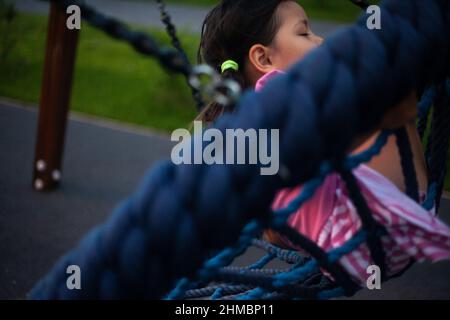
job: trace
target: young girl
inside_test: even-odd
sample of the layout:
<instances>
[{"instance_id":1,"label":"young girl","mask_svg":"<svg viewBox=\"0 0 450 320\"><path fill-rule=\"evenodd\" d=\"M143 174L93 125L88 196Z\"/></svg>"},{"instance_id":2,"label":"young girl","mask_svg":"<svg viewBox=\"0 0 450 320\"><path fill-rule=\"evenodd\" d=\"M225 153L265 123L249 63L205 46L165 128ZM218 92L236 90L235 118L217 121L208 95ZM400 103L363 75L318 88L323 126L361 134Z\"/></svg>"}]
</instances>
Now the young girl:
<instances>
[{"instance_id":1,"label":"young girl","mask_svg":"<svg viewBox=\"0 0 450 320\"><path fill-rule=\"evenodd\" d=\"M245 89L261 90L265 83L285 70L321 44L323 40L312 32L307 15L301 6L294 1L284 0L234 0L223 1L208 14L203 25L199 57L226 77L236 80ZM361 165L353 171L363 195L376 221L386 227L388 235L381 238L386 256L386 275L391 276L403 270L413 259L419 261L426 259L433 261L450 258L450 229L435 217L434 209L428 212L405 194L405 187L400 158L396 143L396 138L392 136L380 153L368 163ZM341 246L361 229L361 221L339 174L330 174L311 199L289 218L288 224L318 244L325 251ZM421 143L414 124L417 98L413 91L402 103L387 114L377 130L355 140L349 153L358 153L371 146L382 129L393 129L405 126L411 143L420 194L422 202L428 186L426 167ZM368 266L373 264L367 244L362 244L358 249L342 258L340 262L354 280L362 286L366 285ZM302 185L295 188L280 190L274 199L273 210L285 207L301 193ZM232 111L212 102L198 117L205 122L212 122L224 112ZM298 249L283 236L271 231L265 231L265 238L278 245Z\"/></svg>"}]
</instances>

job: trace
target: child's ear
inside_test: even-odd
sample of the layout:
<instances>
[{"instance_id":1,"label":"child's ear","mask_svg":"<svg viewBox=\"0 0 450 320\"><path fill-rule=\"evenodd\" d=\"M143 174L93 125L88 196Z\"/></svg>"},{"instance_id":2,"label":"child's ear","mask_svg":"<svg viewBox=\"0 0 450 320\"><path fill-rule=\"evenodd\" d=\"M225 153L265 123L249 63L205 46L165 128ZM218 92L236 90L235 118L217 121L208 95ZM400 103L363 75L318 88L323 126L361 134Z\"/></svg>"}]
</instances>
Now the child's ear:
<instances>
[{"instance_id":1,"label":"child's ear","mask_svg":"<svg viewBox=\"0 0 450 320\"><path fill-rule=\"evenodd\" d=\"M270 55L270 49L267 47L260 44L255 44L250 48L249 53L249 60L252 65L260 72L265 74L273 70L274 67L271 60Z\"/></svg>"}]
</instances>

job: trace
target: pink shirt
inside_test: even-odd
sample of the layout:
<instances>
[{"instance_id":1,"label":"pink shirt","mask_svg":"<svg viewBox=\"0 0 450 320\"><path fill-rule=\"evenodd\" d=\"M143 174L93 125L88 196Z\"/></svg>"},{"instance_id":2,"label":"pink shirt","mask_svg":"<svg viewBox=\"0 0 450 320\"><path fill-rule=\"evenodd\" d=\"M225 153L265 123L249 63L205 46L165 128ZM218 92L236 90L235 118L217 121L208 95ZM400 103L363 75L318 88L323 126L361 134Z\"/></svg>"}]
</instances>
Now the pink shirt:
<instances>
[{"instance_id":1,"label":"pink shirt","mask_svg":"<svg viewBox=\"0 0 450 320\"><path fill-rule=\"evenodd\" d=\"M386 255L386 274L390 276L402 271L409 263L412 257L418 261L428 260L437 261L444 259L450 259L450 229L436 217L434 208L428 211L406 195L388 179L366 165L362 164L353 171L363 195L376 221L386 227L388 235L381 238ZM289 217L288 224L302 234L309 238L326 251L339 247L354 236L360 230L362 223L346 189L344 182L338 174L333 173L328 176L312 197L298 210ZM359 248L341 258L340 263L355 280L365 287L368 275L366 271L368 266L374 264L370 256L370 252L366 244L362 244ZM271 208L276 210L287 206L301 192L302 186L278 191ZM258 92L269 81L282 72L274 71L263 76L257 83L255 88ZM299 250L287 239L281 236L286 245ZM423 201L425 195L421 195Z\"/></svg>"}]
</instances>

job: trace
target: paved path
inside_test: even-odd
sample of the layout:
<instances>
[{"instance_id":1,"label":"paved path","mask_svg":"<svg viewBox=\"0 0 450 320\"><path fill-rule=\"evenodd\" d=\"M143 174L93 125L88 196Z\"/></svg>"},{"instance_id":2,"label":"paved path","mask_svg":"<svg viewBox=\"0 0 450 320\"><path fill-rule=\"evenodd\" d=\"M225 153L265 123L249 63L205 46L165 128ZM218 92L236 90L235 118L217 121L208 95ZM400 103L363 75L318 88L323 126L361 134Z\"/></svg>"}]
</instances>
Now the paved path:
<instances>
[{"instance_id":1,"label":"paved path","mask_svg":"<svg viewBox=\"0 0 450 320\"><path fill-rule=\"evenodd\" d=\"M75 246L85 233L98 224L104 221L119 202L133 192L144 174L155 162L169 157L172 145L167 136L154 133L148 130L137 130L132 127L114 124L107 121L93 121L88 118L71 116L68 126L63 166L62 185L60 189L47 193L39 193L32 190L31 183L37 116L35 109L19 107L13 103L0 100L0 217L0 299L22 299L40 277L48 271L60 256ZM443 262L432 265L428 264L416 265L400 278L384 284L382 290L376 292L362 291L353 298L368 299L450 299L450 262ZM250 264L262 255L254 248L238 259L235 264ZM446 200L443 204L443 218L450 224L450 201Z\"/></svg>"},{"instance_id":2,"label":"paved path","mask_svg":"<svg viewBox=\"0 0 450 320\"><path fill-rule=\"evenodd\" d=\"M156 27L164 27L160 20L159 10L154 2L125 1L113 0L90 0L86 2L105 14L118 18L123 21L132 24ZM200 32L202 23L208 11L208 8L186 6L180 5L168 5L168 9L172 17L173 21L179 29ZM31 13L48 14L48 3L38 0L16 0L16 6L19 11ZM313 30L318 34L325 37L342 25L323 21L312 21Z\"/></svg>"}]
</instances>

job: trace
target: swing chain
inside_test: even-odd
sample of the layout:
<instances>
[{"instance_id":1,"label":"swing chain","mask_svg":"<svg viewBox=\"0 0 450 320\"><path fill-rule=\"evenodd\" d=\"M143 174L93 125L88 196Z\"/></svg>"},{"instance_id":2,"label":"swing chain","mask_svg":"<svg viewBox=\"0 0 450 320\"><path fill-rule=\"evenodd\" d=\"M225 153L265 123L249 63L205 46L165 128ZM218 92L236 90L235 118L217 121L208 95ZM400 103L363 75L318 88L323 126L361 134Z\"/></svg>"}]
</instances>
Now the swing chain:
<instances>
[{"instance_id":1,"label":"swing chain","mask_svg":"<svg viewBox=\"0 0 450 320\"><path fill-rule=\"evenodd\" d=\"M190 76L189 77L189 82L191 86L204 93L218 103L225 106L231 105L237 102L241 94L241 87L236 81L229 79L225 79L218 74L213 68L205 64L201 64L193 68ZM206 78L206 84L201 80L205 76Z\"/></svg>"}]
</instances>

